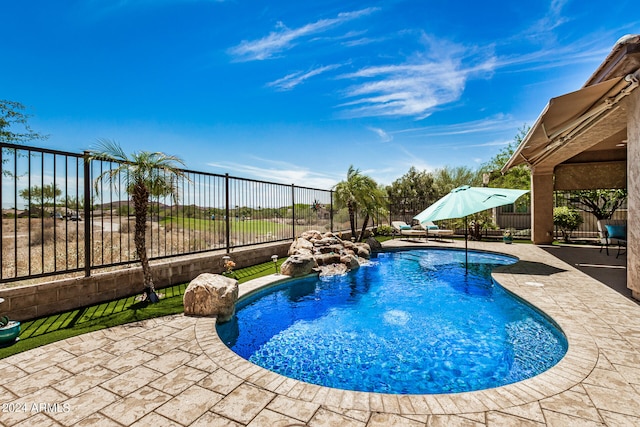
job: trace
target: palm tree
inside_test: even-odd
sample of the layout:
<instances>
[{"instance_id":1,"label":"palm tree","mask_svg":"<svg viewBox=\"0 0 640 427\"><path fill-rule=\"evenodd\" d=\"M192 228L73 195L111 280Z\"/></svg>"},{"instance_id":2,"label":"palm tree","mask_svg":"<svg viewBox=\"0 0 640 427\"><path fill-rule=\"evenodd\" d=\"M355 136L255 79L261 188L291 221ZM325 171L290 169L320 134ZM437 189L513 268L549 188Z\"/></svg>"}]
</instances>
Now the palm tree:
<instances>
[{"instance_id":1,"label":"palm tree","mask_svg":"<svg viewBox=\"0 0 640 427\"><path fill-rule=\"evenodd\" d=\"M364 230L368 222L370 215L383 206L383 198L382 193L373 179L360 173L360 171L351 165L348 170L346 181L342 181L335 185L336 199L338 205L347 207L349 215L352 237L356 237L355 213L359 208L365 215L365 219L363 229L359 239L364 235Z\"/></svg>"},{"instance_id":2,"label":"palm tree","mask_svg":"<svg viewBox=\"0 0 640 427\"><path fill-rule=\"evenodd\" d=\"M366 229L368 225L369 219L374 218L379 214L385 213L387 210L385 207L385 193L384 189L376 185L375 181L368 177L363 177L367 180L372 181L365 184L369 187L374 187L365 193L360 205L360 210L365 216L360 233L357 240L362 242Z\"/></svg>"},{"instance_id":3,"label":"palm tree","mask_svg":"<svg viewBox=\"0 0 640 427\"><path fill-rule=\"evenodd\" d=\"M151 302L158 302L158 297L155 291L146 248L146 223L150 196L172 196L177 203L178 195L177 179L186 177L183 171L179 169L177 165L185 165L180 158L159 152L150 152L144 151L132 153L130 157L124 152L120 145L113 141L104 139L98 141L98 149L89 151L89 159L107 161L117 163L117 167L105 171L95 179L96 192L100 182L104 180L110 185L118 185L118 179L123 180L126 191L131 197L134 205L135 220L134 241L137 255L140 260L143 272L144 292L145 300Z\"/></svg>"}]
</instances>

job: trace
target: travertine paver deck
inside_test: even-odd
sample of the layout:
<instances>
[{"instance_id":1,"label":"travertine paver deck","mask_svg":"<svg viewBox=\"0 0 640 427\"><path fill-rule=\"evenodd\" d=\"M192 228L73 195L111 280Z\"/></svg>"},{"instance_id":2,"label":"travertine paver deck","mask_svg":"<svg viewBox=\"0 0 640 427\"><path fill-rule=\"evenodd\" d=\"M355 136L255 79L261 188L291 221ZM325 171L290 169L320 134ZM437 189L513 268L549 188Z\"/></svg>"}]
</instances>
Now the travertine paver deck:
<instances>
[{"instance_id":1,"label":"travertine paver deck","mask_svg":"<svg viewBox=\"0 0 640 427\"><path fill-rule=\"evenodd\" d=\"M640 425L640 306L533 245L504 245L500 243L472 243L471 248L511 253L521 259L520 263L500 268L493 273L497 281L552 316L567 334L570 350L560 363L545 373L523 382L483 391L446 395L391 395L344 391L307 384L286 378L251 364L228 350L216 336L213 319L170 316L83 335L0 360L0 424L4 426L186 426L389 426L636 426ZM255 283L241 285L241 292L245 293L272 280L267 278ZM387 246L412 245L402 240L387 242ZM446 243L450 247L461 243Z\"/></svg>"}]
</instances>

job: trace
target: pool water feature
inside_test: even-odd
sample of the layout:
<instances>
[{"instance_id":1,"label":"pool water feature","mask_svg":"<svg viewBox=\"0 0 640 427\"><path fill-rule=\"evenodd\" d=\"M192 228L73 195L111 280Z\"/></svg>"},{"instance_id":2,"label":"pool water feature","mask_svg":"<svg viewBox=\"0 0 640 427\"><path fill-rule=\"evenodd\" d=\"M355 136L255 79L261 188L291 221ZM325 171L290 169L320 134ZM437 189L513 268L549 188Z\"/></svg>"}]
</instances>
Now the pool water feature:
<instances>
[{"instance_id":1,"label":"pool water feature","mask_svg":"<svg viewBox=\"0 0 640 427\"><path fill-rule=\"evenodd\" d=\"M537 375L558 363L567 351L567 340L557 326L542 313L507 291L491 279L490 272L497 266L516 262L513 257L470 251L468 274L464 269L464 252L456 250L422 249L380 253L369 264L345 275L328 277L295 279L267 288L238 301L236 314L231 321L217 326L218 334L228 347L249 361L280 374L309 383L348 390L401 394L453 393L485 389L513 383Z\"/></svg>"}]
</instances>

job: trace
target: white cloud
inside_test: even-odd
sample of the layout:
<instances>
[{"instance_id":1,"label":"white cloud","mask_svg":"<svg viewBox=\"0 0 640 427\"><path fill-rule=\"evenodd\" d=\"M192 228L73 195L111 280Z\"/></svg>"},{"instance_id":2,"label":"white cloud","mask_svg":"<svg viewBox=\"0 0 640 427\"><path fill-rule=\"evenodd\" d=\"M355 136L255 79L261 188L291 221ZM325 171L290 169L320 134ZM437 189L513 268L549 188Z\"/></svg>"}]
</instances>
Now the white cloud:
<instances>
[{"instance_id":1,"label":"white cloud","mask_svg":"<svg viewBox=\"0 0 640 427\"><path fill-rule=\"evenodd\" d=\"M511 116L500 114L485 119L467 122L456 123L449 125L443 125L409 128L396 131L394 133L414 134L419 137L428 136L446 136L470 134L475 134L485 132L498 132L512 129L520 124L514 120Z\"/></svg>"},{"instance_id":2,"label":"white cloud","mask_svg":"<svg viewBox=\"0 0 640 427\"><path fill-rule=\"evenodd\" d=\"M542 42L549 45L558 43L553 31L570 20L561 14L563 9L568 0L552 0L549 8L546 14L541 18L536 21L525 31L524 36L533 41Z\"/></svg>"},{"instance_id":3,"label":"white cloud","mask_svg":"<svg viewBox=\"0 0 640 427\"><path fill-rule=\"evenodd\" d=\"M495 141L491 141L483 143L473 144L466 145L466 147L490 147L501 146L505 146L509 145L512 141L510 140L499 140Z\"/></svg>"},{"instance_id":4,"label":"white cloud","mask_svg":"<svg viewBox=\"0 0 640 427\"><path fill-rule=\"evenodd\" d=\"M310 78L314 77L323 73L340 67L340 65L335 64L337 65L333 65L315 68L305 73L301 72L292 73L282 78L266 84L269 87L273 87L283 91L290 90L294 88L303 83Z\"/></svg>"},{"instance_id":5,"label":"white cloud","mask_svg":"<svg viewBox=\"0 0 640 427\"><path fill-rule=\"evenodd\" d=\"M371 127L368 127L368 129L377 134L380 138L382 142L389 142L393 140L393 136L384 131L383 129Z\"/></svg>"},{"instance_id":6,"label":"white cloud","mask_svg":"<svg viewBox=\"0 0 640 427\"><path fill-rule=\"evenodd\" d=\"M533 46L527 49L528 54L502 55L496 65L501 68L518 67L516 71L533 71L574 66L578 64L588 64L590 68L600 63L605 56L609 53L612 47L608 40L615 40L620 33L620 29L605 31L594 29L585 33L581 33L576 37L570 38L568 43L564 40L559 40L559 28L573 19L563 15L563 9L569 0L552 0L546 13L523 31L498 42L503 47L521 46L524 39Z\"/></svg>"},{"instance_id":7,"label":"white cloud","mask_svg":"<svg viewBox=\"0 0 640 427\"><path fill-rule=\"evenodd\" d=\"M396 178L400 176L406 172L409 168L414 167L420 171L426 171L431 172L435 171L438 167L424 160L422 157L418 156L414 150L409 150L403 146L398 145L398 146L393 147L403 154L402 156L398 156L401 162L402 169L401 173L396 175ZM418 153L423 154L423 151Z\"/></svg>"},{"instance_id":8,"label":"white cloud","mask_svg":"<svg viewBox=\"0 0 640 427\"><path fill-rule=\"evenodd\" d=\"M437 106L453 102L459 99L464 90L467 80L470 76L489 73L495 68L495 59L493 55L475 51L471 48L462 49L462 47L446 42L435 41L424 35L423 40L428 46L427 51L404 63L396 65L386 65L365 67L353 73L347 74L341 77L358 81L346 90L345 96L354 100L343 103L347 116L356 117L366 117L383 116L424 118L430 115Z\"/></svg>"},{"instance_id":9,"label":"white cloud","mask_svg":"<svg viewBox=\"0 0 640 427\"><path fill-rule=\"evenodd\" d=\"M348 40L343 43L344 46L351 47L362 46L374 43L380 42L382 40L378 38L360 37L362 38L351 39L353 40Z\"/></svg>"},{"instance_id":10,"label":"white cloud","mask_svg":"<svg viewBox=\"0 0 640 427\"><path fill-rule=\"evenodd\" d=\"M293 47L296 41L303 38L321 33L344 23L370 14L378 10L377 8L366 8L357 11L340 13L335 18L319 20L295 29L290 29L280 22L278 30L260 39L252 41L242 41L239 45L232 47L227 51L239 61L265 60L273 57L277 54Z\"/></svg>"},{"instance_id":11,"label":"white cloud","mask_svg":"<svg viewBox=\"0 0 640 427\"><path fill-rule=\"evenodd\" d=\"M506 55L502 56L496 60L496 68L508 69L513 67L518 72L525 72L572 66L579 64L597 64L605 56L610 52L611 46L602 46L602 35L598 38L583 38L569 44L564 45L558 44L551 47L545 47L523 55Z\"/></svg>"},{"instance_id":12,"label":"white cloud","mask_svg":"<svg viewBox=\"0 0 640 427\"><path fill-rule=\"evenodd\" d=\"M283 162L255 158L254 160L258 162L262 165L272 165L271 167L259 166L229 162L211 162L206 165L227 172L231 174L236 173L242 177L246 177L284 184L294 184L298 186L302 186L321 189L329 189L335 185L340 179Z\"/></svg>"}]
</instances>

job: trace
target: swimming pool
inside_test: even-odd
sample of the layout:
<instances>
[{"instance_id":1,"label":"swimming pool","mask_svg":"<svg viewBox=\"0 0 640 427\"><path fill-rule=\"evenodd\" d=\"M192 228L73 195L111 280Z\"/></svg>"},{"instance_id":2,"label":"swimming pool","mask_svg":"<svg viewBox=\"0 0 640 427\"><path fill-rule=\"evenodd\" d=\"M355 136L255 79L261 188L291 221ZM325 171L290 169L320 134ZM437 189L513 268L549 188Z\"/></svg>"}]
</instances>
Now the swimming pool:
<instances>
[{"instance_id":1,"label":"swimming pool","mask_svg":"<svg viewBox=\"0 0 640 427\"><path fill-rule=\"evenodd\" d=\"M490 273L495 266L516 262L515 258L480 252L469 252L469 274L464 274L464 252L456 250L421 249L381 253L368 265L343 276L296 279L262 290L239 301L236 316L229 322L217 326L219 336L229 348L249 361L283 375L314 384L350 390L402 394L452 393L485 389L520 381L547 370L561 359L567 350L567 341L561 331L544 315L511 294L491 280Z\"/></svg>"}]
</instances>

